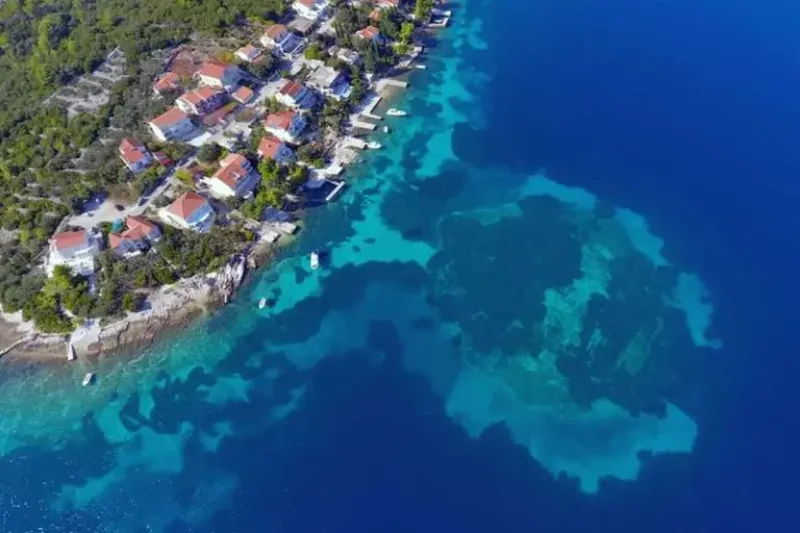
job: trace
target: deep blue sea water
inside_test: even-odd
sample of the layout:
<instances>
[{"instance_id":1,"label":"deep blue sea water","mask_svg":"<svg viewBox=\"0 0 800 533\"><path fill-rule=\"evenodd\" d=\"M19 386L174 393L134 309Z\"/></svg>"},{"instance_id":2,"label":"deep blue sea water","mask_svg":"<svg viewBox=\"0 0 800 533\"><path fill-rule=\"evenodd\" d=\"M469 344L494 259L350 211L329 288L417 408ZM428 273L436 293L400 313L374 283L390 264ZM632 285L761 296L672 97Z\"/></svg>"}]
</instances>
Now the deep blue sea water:
<instances>
[{"instance_id":1,"label":"deep blue sea water","mask_svg":"<svg viewBox=\"0 0 800 533\"><path fill-rule=\"evenodd\" d=\"M0 531L101 532L648 531L652 532L789 531L796 502L798 412L792 386L798 373L794 302L800 291L796 205L798 198L800 110L795 94L800 71L800 8L789 2L643 1L467 0L454 5L456 19L429 54L427 70L416 72L402 104L412 117L393 121L383 149L350 174L351 188L339 203L310 214L304 236L227 308L133 361L82 361L75 368L3 376L0 393ZM305 255L317 246L330 252L324 270L311 273ZM681 280L701 280L708 294L680 299ZM98 372L98 384L87 392L77 383L88 368ZM274 307L259 314L254 305L262 295L275 299ZM710 320L692 331L690 315Z\"/></svg>"}]
</instances>

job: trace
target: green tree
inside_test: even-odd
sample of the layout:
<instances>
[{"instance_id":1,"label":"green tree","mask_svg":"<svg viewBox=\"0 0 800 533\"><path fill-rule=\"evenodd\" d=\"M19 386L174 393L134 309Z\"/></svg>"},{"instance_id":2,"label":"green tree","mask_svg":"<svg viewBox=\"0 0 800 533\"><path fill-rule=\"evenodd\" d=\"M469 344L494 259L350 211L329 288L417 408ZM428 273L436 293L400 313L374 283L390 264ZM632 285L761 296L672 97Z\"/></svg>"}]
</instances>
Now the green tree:
<instances>
[{"instance_id":1,"label":"green tree","mask_svg":"<svg viewBox=\"0 0 800 533\"><path fill-rule=\"evenodd\" d=\"M214 143L209 143L202 146L198 152L197 157L199 161L203 163L208 164L215 162L221 156L222 150L218 144Z\"/></svg>"},{"instance_id":2,"label":"green tree","mask_svg":"<svg viewBox=\"0 0 800 533\"><path fill-rule=\"evenodd\" d=\"M311 60L323 60L325 56L324 52L321 50L320 46L316 43L312 43L304 50L304 58Z\"/></svg>"}]
</instances>

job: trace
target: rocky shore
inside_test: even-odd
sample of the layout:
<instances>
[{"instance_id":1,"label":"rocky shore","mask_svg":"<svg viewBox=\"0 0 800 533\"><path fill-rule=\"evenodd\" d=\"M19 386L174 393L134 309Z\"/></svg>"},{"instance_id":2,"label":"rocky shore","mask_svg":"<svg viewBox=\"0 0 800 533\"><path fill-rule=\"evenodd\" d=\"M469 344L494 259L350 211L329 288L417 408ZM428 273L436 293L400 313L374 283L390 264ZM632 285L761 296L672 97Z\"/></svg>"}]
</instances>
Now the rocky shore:
<instances>
[{"instance_id":1,"label":"rocky shore","mask_svg":"<svg viewBox=\"0 0 800 533\"><path fill-rule=\"evenodd\" d=\"M27 324L0 319L0 358L5 365L16 362L66 364L68 348L71 344L76 357L93 358L138 353L146 349L163 336L186 328L196 319L228 303L247 279L247 274L260 266L274 253L275 246L260 241L247 254L235 256L220 271L183 280L152 293L148 298L148 308L107 324L102 324L94 320L86 322L70 335L52 335L37 333Z\"/></svg>"}]
</instances>

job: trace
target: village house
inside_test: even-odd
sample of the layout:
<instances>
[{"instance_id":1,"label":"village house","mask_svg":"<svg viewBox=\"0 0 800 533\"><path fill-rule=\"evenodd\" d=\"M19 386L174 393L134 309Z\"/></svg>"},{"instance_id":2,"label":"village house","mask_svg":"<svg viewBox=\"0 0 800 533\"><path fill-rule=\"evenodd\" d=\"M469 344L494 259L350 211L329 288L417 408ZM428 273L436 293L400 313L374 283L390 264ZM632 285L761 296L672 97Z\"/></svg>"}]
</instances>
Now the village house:
<instances>
[{"instance_id":1,"label":"village house","mask_svg":"<svg viewBox=\"0 0 800 533\"><path fill-rule=\"evenodd\" d=\"M256 60L262 54L262 50L256 47L251 44L248 44L243 47L238 49L235 53L236 57L245 62L250 63Z\"/></svg>"},{"instance_id":2,"label":"village house","mask_svg":"<svg viewBox=\"0 0 800 533\"><path fill-rule=\"evenodd\" d=\"M199 232L206 232L214 225L216 218L216 214L207 199L192 191L186 191L172 203L160 211L160 215L163 220L171 225L183 229Z\"/></svg>"},{"instance_id":3,"label":"village house","mask_svg":"<svg viewBox=\"0 0 800 533\"><path fill-rule=\"evenodd\" d=\"M253 190L260 180L260 176L243 154L233 153L223 159L218 170L207 181L211 194L218 198L241 197L245 196Z\"/></svg>"},{"instance_id":4,"label":"village house","mask_svg":"<svg viewBox=\"0 0 800 533\"><path fill-rule=\"evenodd\" d=\"M161 232L158 226L144 217L136 216L130 216L125 219L126 230L119 232L109 233L108 238L109 247L117 254L126 257L137 255L155 243L161 236Z\"/></svg>"},{"instance_id":5,"label":"village house","mask_svg":"<svg viewBox=\"0 0 800 533\"><path fill-rule=\"evenodd\" d=\"M308 19L315 20L324 13L328 6L328 2L325 0L296 0L292 5L292 7L297 14Z\"/></svg>"},{"instance_id":6,"label":"village house","mask_svg":"<svg viewBox=\"0 0 800 533\"><path fill-rule=\"evenodd\" d=\"M351 92L350 84L344 75L338 71L328 66L322 65L315 70L307 79L307 84L312 88L327 96L340 100L348 97Z\"/></svg>"},{"instance_id":7,"label":"village house","mask_svg":"<svg viewBox=\"0 0 800 533\"><path fill-rule=\"evenodd\" d=\"M315 100L314 94L300 82L291 80L286 80L275 96L278 102L289 107L296 108L308 108L313 107Z\"/></svg>"},{"instance_id":8,"label":"village house","mask_svg":"<svg viewBox=\"0 0 800 533\"><path fill-rule=\"evenodd\" d=\"M257 152L262 159L270 159L281 165L292 163L295 159L294 152L283 142L276 138L266 136L261 139Z\"/></svg>"},{"instance_id":9,"label":"village house","mask_svg":"<svg viewBox=\"0 0 800 533\"><path fill-rule=\"evenodd\" d=\"M186 113L177 107L172 107L162 114L149 122L149 126L154 136L160 141L164 142L182 140L186 139L195 129L194 124Z\"/></svg>"},{"instance_id":10,"label":"village house","mask_svg":"<svg viewBox=\"0 0 800 533\"><path fill-rule=\"evenodd\" d=\"M237 86L243 75L242 71L238 67L218 61L211 60L203 63L200 69L195 73L195 77L204 85L221 88L229 92Z\"/></svg>"},{"instance_id":11,"label":"village house","mask_svg":"<svg viewBox=\"0 0 800 533\"><path fill-rule=\"evenodd\" d=\"M100 239L85 229L60 232L54 235L49 242L49 252L45 267L48 276L52 276L55 267L61 265L68 266L73 275L91 276L95 269L95 259L100 253Z\"/></svg>"},{"instance_id":12,"label":"village house","mask_svg":"<svg viewBox=\"0 0 800 533\"><path fill-rule=\"evenodd\" d=\"M250 102L253 98L254 94L253 90L246 86L242 86L232 93L231 97L236 101L242 104L246 104Z\"/></svg>"},{"instance_id":13,"label":"village house","mask_svg":"<svg viewBox=\"0 0 800 533\"><path fill-rule=\"evenodd\" d=\"M223 105L227 97L227 93L220 89L212 87L201 87L196 90L188 92L179 97L175 102L178 108L187 113L197 115L204 115L214 111Z\"/></svg>"},{"instance_id":14,"label":"village house","mask_svg":"<svg viewBox=\"0 0 800 533\"><path fill-rule=\"evenodd\" d=\"M381 45L386 44L387 41L385 37L380 33L379 29L373 26L368 26L360 30L355 33L355 37L360 40L377 44Z\"/></svg>"},{"instance_id":15,"label":"village house","mask_svg":"<svg viewBox=\"0 0 800 533\"><path fill-rule=\"evenodd\" d=\"M296 49L302 41L300 37L289 30L283 24L274 24L267 29L260 39L261 44L272 49L277 52L290 53Z\"/></svg>"},{"instance_id":16,"label":"village house","mask_svg":"<svg viewBox=\"0 0 800 533\"><path fill-rule=\"evenodd\" d=\"M349 65L359 65L363 62L360 54L352 49L344 48L340 48L334 45L328 49L328 53L333 56Z\"/></svg>"},{"instance_id":17,"label":"village house","mask_svg":"<svg viewBox=\"0 0 800 533\"><path fill-rule=\"evenodd\" d=\"M157 80L153 86L153 90L156 96L161 96L165 93L173 91L179 91L181 87L180 77L174 72L168 72L161 75Z\"/></svg>"},{"instance_id":18,"label":"village house","mask_svg":"<svg viewBox=\"0 0 800 533\"><path fill-rule=\"evenodd\" d=\"M275 137L285 142L296 144L298 143L298 137L307 125L307 121L300 113L293 111L279 111L281 112L272 113L267 116L264 122L264 129Z\"/></svg>"},{"instance_id":19,"label":"village house","mask_svg":"<svg viewBox=\"0 0 800 533\"><path fill-rule=\"evenodd\" d=\"M129 138L124 138L121 142L119 148L120 157L125 165L133 174L137 174L145 170L151 166L154 161L153 157L144 145L135 139Z\"/></svg>"}]
</instances>

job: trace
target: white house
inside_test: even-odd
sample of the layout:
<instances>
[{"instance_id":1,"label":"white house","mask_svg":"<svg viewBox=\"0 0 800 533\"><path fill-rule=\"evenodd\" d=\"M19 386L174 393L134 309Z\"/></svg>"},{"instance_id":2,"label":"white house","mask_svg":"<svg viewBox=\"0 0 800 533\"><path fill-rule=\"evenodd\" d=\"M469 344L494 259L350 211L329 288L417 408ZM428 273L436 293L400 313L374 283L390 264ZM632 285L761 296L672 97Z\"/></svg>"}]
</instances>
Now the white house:
<instances>
[{"instance_id":1,"label":"white house","mask_svg":"<svg viewBox=\"0 0 800 533\"><path fill-rule=\"evenodd\" d=\"M57 233L50 239L49 248L49 253L46 263L46 271L48 276L52 276L55 267L61 265L69 267L73 275L89 276L95 271L95 257L100 254L100 239L83 229Z\"/></svg>"},{"instance_id":2,"label":"white house","mask_svg":"<svg viewBox=\"0 0 800 533\"><path fill-rule=\"evenodd\" d=\"M186 139L195 129L194 124L186 113L177 107L172 107L164 113L149 122L149 126L154 136L160 141L165 142Z\"/></svg>"},{"instance_id":3,"label":"white house","mask_svg":"<svg viewBox=\"0 0 800 533\"><path fill-rule=\"evenodd\" d=\"M211 194L218 198L241 197L245 196L253 190L260 180L260 176L243 154L233 153L223 159L219 168L207 181Z\"/></svg>"},{"instance_id":4,"label":"white house","mask_svg":"<svg viewBox=\"0 0 800 533\"><path fill-rule=\"evenodd\" d=\"M359 53L353 50L346 48L337 48L335 55L336 58L350 65L359 65L363 62L361 57Z\"/></svg>"},{"instance_id":5,"label":"white house","mask_svg":"<svg viewBox=\"0 0 800 533\"><path fill-rule=\"evenodd\" d=\"M262 54L262 50L256 47L251 44L248 44L243 47L239 49L235 52L235 56L242 61L250 63L256 60Z\"/></svg>"},{"instance_id":6,"label":"white house","mask_svg":"<svg viewBox=\"0 0 800 533\"><path fill-rule=\"evenodd\" d=\"M284 143L278 139L266 136L265 135L260 142L257 153L260 157L266 159L270 159L281 165L288 164L294 162L295 158L293 151Z\"/></svg>"},{"instance_id":7,"label":"white house","mask_svg":"<svg viewBox=\"0 0 800 533\"><path fill-rule=\"evenodd\" d=\"M290 80L286 80L275 96L278 102L289 107L296 108L308 108L313 107L315 100L314 96L301 82Z\"/></svg>"},{"instance_id":8,"label":"white house","mask_svg":"<svg viewBox=\"0 0 800 533\"><path fill-rule=\"evenodd\" d=\"M238 67L214 60L203 63L200 69L195 73L195 77L203 84L212 87L216 87L231 91L236 87L243 76L242 72Z\"/></svg>"},{"instance_id":9,"label":"white house","mask_svg":"<svg viewBox=\"0 0 800 533\"><path fill-rule=\"evenodd\" d=\"M285 26L281 24L274 24L268 28L266 32L261 36L260 41L263 46L271 48L275 51L286 53L291 53L301 44L302 40L299 36L290 30Z\"/></svg>"},{"instance_id":10,"label":"white house","mask_svg":"<svg viewBox=\"0 0 800 533\"><path fill-rule=\"evenodd\" d=\"M176 106L186 113L197 115L203 115L212 112L221 107L227 97L227 93L219 88L205 86L184 94L175 101Z\"/></svg>"},{"instance_id":11,"label":"white house","mask_svg":"<svg viewBox=\"0 0 800 533\"><path fill-rule=\"evenodd\" d=\"M176 227L199 232L206 232L213 226L216 218L216 214L208 201L197 193L189 191L183 194L171 204L160 211L160 215L164 221Z\"/></svg>"},{"instance_id":12,"label":"white house","mask_svg":"<svg viewBox=\"0 0 800 533\"><path fill-rule=\"evenodd\" d=\"M328 66L322 65L312 72L308 78L307 83L311 88L315 89L325 95L338 100L348 97L351 92L351 87L344 75L338 71Z\"/></svg>"},{"instance_id":13,"label":"white house","mask_svg":"<svg viewBox=\"0 0 800 533\"><path fill-rule=\"evenodd\" d=\"M296 144L298 143L298 137L307 125L307 121L300 113L293 111L279 111L281 112L272 113L267 116L264 122L264 129L275 137L285 142Z\"/></svg>"},{"instance_id":14,"label":"white house","mask_svg":"<svg viewBox=\"0 0 800 533\"><path fill-rule=\"evenodd\" d=\"M120 157L125 165L132 173L137 174L149 168L154 163L154 158L144 145L135 139L129 138L124 138L121 142L119 148Z\"/></svg>"},{"instance_id":15,"label":"white house","mask_svg":"<svg viewBox=\"0 0 800 533\"><path fill-rule=\"evenodd\" d=\"M315 20L324 13L328 6L328 2L325 0L296 0L292 5L292 7L298 15L310 19Z\"/></svg>"},{"instance_id":16,"label":"white house","mask_svg":"<svg viewBox=\"0 0 800 533\"><path fill-rule=\"evenodd\" d=\"M138 216L130 216L125 219L127 229L121 232L110 233L108 236L109 247L115 251L118 255L127 256L136 255L156 242L161 236L161 232L158 226L144 217Z\"/></svg>"}]
</instances>

